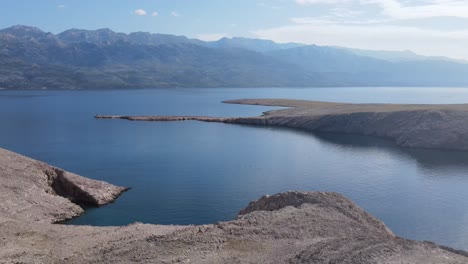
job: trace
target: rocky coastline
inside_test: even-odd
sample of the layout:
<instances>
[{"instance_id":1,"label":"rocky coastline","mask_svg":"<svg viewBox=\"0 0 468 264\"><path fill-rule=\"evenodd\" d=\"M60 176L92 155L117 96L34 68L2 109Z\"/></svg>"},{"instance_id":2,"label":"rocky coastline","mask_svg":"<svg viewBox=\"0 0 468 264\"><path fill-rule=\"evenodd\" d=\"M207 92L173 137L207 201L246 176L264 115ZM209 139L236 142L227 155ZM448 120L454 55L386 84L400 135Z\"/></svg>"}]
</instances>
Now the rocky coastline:
<instances>
[{"instance_id":1,"label":"rocky coastline","mask_svg":"<svg viewBox=\"0 0 468 264\"><path fill-rule=\"evenodd\" d=\"M75 226L55 224L63 220L78 216L84 211L79 204L92 204L98 206L111 202L127 189L80 176L0 148L0 251L0 263L292 263L468 263L468 253L427 242L418 242L397 237L384 223L363 210L350 200L338 193L292 191L264 197L252 202L238 214L237 218L231 221L198 226L168 226L137 223L128 226L116 227Z\"/></svg>"},{"instance_id":2,"label":"rocky coastline","mask_svg":"<svg viewBox=\"0 0 468 264\"><path fill-rule=\"evenodd\" d=\"M216 122L251 125L284 127L303 130L311 132L323 132L342 133L372 136L390 139L400 146L405 147L462 150L468 150L468 104L450 105L435 104L429 105L419 104L360 104L338 103L298 100L276 99L244 99L227 101L223 103L288 107L284 109L269 111L258 117L237 117L231 118L199 116L112 116L96 115L97 119L124 119L132 121L182 121L191 120L207 122Z\"/></svg>"}]
</instances>

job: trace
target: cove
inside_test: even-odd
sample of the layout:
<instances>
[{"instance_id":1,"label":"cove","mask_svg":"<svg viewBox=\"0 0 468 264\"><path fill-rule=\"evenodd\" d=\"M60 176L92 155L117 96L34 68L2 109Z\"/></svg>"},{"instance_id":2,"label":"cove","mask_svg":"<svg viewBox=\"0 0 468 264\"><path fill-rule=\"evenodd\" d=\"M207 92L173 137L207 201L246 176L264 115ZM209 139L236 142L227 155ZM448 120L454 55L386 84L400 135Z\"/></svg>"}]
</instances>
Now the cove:
<instances>
[{"instance_id":1,"label":"cove","mask_svg":"<svg viewBox=\"0 0 468 264\"><path fill-rule=\"evenodd\" d=\"M54 91L0 92L0 118L3 126L0 132L0 146L44 161L91 178L107 181L132 188L114 203L104 207L88 209L83 216L72 220L69 224L104 225L124 225L135 222L162 224L202 224L233 219L239 210L261 195L291 190L340 192L385 222L397 235L418 240L429 240L466 250L468 234L468 152L400 148L390 141L369 137L319 133L314 134L285 129L256 127L227 124L188 122L164 123L133 122L114 120L98 121L93 118L96 113L138 115L180 115L189 114L220 116L255 116L273 107L226 105L220 101L242 98L286 98L344 102L423 103L468 103L468 89L458 88L357 88L263 89L166 89L123 91L80 91L72 92Z\"/></svg>"}]
</instances>

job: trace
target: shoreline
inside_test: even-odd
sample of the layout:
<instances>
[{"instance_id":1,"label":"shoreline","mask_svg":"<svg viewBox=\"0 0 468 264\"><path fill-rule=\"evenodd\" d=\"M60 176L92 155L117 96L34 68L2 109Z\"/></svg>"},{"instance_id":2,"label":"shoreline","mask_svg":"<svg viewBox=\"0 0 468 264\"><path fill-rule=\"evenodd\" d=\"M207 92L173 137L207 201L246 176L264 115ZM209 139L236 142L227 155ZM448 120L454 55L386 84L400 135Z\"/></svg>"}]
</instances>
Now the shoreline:
<instances>
[{"instance_id":1,"label":"shoreline","mask_svg":"<svg viewBox=\"0 0 468 264\"><path fill-rule=\"evenodd\" d=\"M450 105L438 104L358 104L297 100L273 99L242 99L225 101L222 103L269 106L276 107L285 107L285 109L273 110L265 112L261 116L253 117L235 117L183 116L118 116L96 115L95 119L123 119L131 121L184 121L191 120L195 121L264 126L293 128L311 132L327 132L374 136L389 139L403 147L443 149L452 150L468 150L468 104L454 104Z\"/></svg>"},{"instance_id":2,"label":"shoreline","mask_svg":"<svg viewBox=\"0 0 468 264\"><path fill-rule=\"evenodd\" d=\"M263 197L248 204L234 220L212 224L179 226L169 225L156 225L136 223L126 226L110 227L79 226L56 224L59 220L75 217L84 211L76 201L90 201L98 206L112 202L127 188L89 179L0 148L0 196L3 202L0 208L0 259L5 262L38 263L120 263L124 262L157 263L189 262L194 263L286 263L328 263L332 262L351 263L401 262L418 263L468 263L468 252L458 250L428 242L419 242L398 237L381 221L368 213L341 194L328 192L307 192L291 191Z\"/></svg>"}]
</instances>

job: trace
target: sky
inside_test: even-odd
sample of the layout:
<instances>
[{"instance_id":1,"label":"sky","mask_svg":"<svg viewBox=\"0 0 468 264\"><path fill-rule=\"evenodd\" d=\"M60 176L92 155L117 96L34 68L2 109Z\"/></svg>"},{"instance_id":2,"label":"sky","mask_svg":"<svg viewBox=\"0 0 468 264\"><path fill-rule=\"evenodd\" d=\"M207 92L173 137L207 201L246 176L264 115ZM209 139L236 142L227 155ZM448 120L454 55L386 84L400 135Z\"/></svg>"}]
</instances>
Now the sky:
<instances>
[{"instance_id":1,"label":"sky","mask_svg":"<svg viewBox=\"0 0 468 264\"><path fill-rule=\"evenodd\" d=\"M288 42L378 50L410 50L423 55L448 57L468 60L468 0L238 0L234 1L218 0L0 0L0 29L19 24L39 27L45 31L56 33L72 28L88 29L109 28L115 31L128 33L139 31L180 35L207 40L216 40L222 37L243 37L269 39L279 42Z\"/></svg>"}]
</instances>

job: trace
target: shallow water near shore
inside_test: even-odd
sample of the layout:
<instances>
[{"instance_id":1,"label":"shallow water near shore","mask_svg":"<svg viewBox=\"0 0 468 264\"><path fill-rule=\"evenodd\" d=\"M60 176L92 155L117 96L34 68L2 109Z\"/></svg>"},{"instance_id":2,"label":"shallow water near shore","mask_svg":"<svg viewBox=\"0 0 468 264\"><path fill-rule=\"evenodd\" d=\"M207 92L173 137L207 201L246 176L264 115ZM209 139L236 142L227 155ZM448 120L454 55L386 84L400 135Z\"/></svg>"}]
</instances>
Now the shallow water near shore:
<instances>
[{"instance_id":1,"label":"shallow water near shore","mask_svg":"<svg viewBox=\"0 0 468 264\"><path fill-rule=\"evenodd\" d=\"M234 219L238 211L250 201L264 195L288 190L321 191L333 191L342 193L387 224L398 235L415 240L428 240L468 251L468 152L401 148L386 140L370 137L335 134L312 134L294 130L191 121L181 122L132 122L124 120L97 120L92 117L96 114L115 115L200 115L223 116L257 116L273 107L220 104L224 100L247 98L283 98L362 103L468 103L468 88L261 88L255 89L221 88L217 89L172 89L101 91L0 91L0 146L63 168L81 175L133 188L112 204L101 208L89 208L83 216L72 220L67 224L106 225L124 225L135 222L162 224L203 224Z\"/></svg>"}]
</instances>

